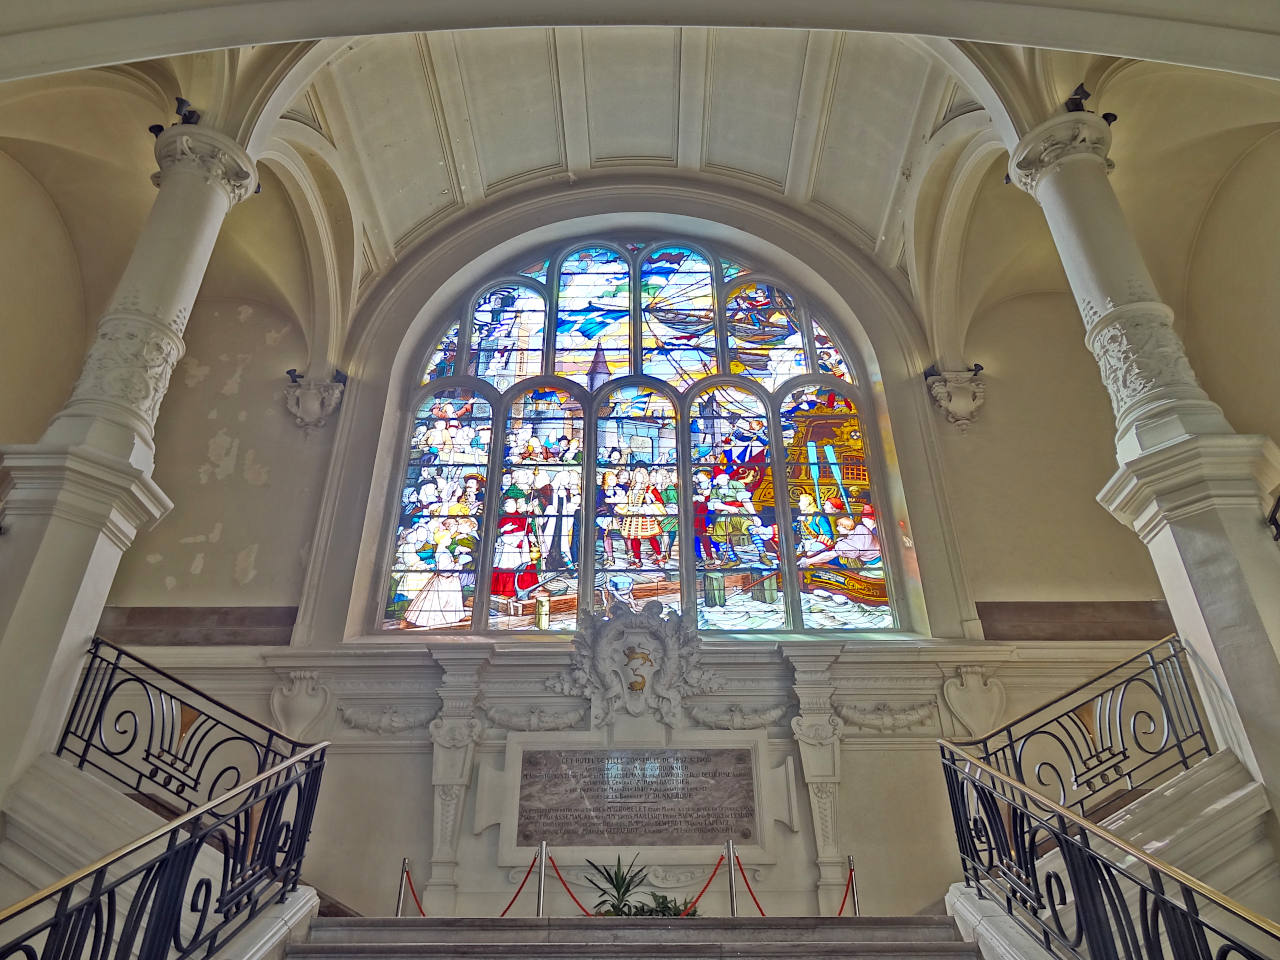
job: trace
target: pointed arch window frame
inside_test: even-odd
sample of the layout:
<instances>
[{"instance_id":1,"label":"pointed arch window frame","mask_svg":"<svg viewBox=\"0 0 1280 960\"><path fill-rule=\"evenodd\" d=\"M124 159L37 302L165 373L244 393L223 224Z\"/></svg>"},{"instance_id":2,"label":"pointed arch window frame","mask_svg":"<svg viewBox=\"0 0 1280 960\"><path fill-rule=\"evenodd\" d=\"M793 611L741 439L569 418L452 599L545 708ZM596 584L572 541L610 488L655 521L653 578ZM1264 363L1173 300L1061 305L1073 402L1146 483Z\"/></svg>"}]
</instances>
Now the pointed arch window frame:
<instances>
[{"instance_id":1,"label":"pointed arch window frame","mask_svg":"<svg viewBox=\"0 0 1280 960\"><path fill-rule=\"evenodd\" d=\"M878 524L891 625L883 628L813 627L804 625L788 488L782 447L781 404L797 390L811 386L846 397L852 402L862 428L863 456L869 475L869 498L878 518L893 519L885 501L886 467L878 430L867 414L874 409L864 388L867 378L863 363L825 311L813 308L803 287L772 271L758 268L729 248L714 253L702 244L680 237L654 236L632 251L620 240L585 237L547 251L549 265L545 284L518 270L537 256L534 251L513 259L462 302L454 374L414 385L394 470L390 518L380 556L372 633L385 635L462 636L562 639L574 630L494 630L489 627L491 573L499 510L492 502L491 482L486 482L486 500L475 567L476 587L469 627L391 630L382 626L398 517L395 508L406 472L414 420L423 402L444 390L468 389L487 398L492 411L493 436L486 464L490 481L504 472L506 429L513 400L539 386L562 390L579 401L583 412L583 520L580 531L577 616L579 623L595 608L595 529L585 496L598 482L598 406L619 388L639 384L653 388L671 400L677 421L678 514L683 522L677 528L682 621L699 632L721 637L797 635L899 634L902 628L896 555L884 525ZM697 626L696 569L691 532L693 473L690 426L694 399L717 385L750 391L765 404L777 528L785 626L760 629L725 629ZM571 254L587 248L608 248L624 257L630 273L630 373L611 379L594 391L553 371L561 263ZM711 268L718 372L679 390L639 370L642 353L643 302L640 269L646 257L665 248L687 249L703 258ZM725 372L729 359L726 293L748 282L779 287L792 298L809 371L782 380L772 391L750 375ZM485 295L504 285L521 285L542 293L545 313L541 373L517 381L502 391L478 376L459 372L470 366L475 311ZM818 372L815 321L841 352L850 380ZM419 377L453 324L445 321L419 344L413 368ZM726 253L744 268L726 281L723 264Z\"/></svg>"}]
</instances>

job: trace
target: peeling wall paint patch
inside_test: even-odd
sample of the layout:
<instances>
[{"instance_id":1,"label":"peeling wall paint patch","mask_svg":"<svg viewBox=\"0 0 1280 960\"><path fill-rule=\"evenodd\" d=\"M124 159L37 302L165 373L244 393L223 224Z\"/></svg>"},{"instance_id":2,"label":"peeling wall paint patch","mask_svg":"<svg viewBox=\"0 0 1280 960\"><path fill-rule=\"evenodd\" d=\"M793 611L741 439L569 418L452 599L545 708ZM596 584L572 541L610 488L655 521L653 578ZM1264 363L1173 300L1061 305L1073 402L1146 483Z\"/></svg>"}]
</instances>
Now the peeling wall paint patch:
<instances>
[{"instance_id":1,"label":"peeling wall paint patch","mask_svg":"<svg viewBox=\"0 0 1280 960\"><path fill-rule=\"evenodd\" d=\"M164 583L165 589L171 591L177 586L177 581L175 577L171 576L165 576Z\"/></svg>"},{"instance_id":2,"label":"peeling wall paint patch","mask_svg":"<svg viewBox=\"0 0 1280 960\"><path fill-rule=\"evenodd\" d=\"M288 326L284 325L277 330L267 330L265 334L265 343L269 346L278 344L284 337L288 331Z\"/></svg>"},{"instance_id":3,"label":"peeling wall paint patch","mask_svg":"<svg viewBox=\"0 0 1280 960\"><path fill-rule=\"evenodd\" d=\"M224 395L229 396L237 394L240 389L242 377L246 367L253 358L251 354L237 354L236 359L236 366L232 374L224 383L220 391Z\"/></svg>"},{"instance_id":4,"label":"peeling wall paint patch","mask_svg":"<svg viewBox=\"0 0 1280 960\"><path fill-rule=\"evenodd\" d=\"M211 369L209 365L200 363L194 357L188 356L181 361L179 366L182 373L187 387L193 387L202 382L206 379Z\"/></svg>"},{"instance_id":5,"label":"peeling wall paint patch","mask_svg":"<svg viewBox=\"0 0 1280 960\"><path fill-rule=\"evenodd\" d=\"M145 559L147 563L153 565L163 560L163 555L158 553L150 553L146 555Z\"/></svg>"},{"instance_id":6,"label":"peeling wall paint patch","mask_svg":"<svg viewBox=\"0 0 1280 960\"><path fill-rule=\"evenodd\" d=\"M190 568L190 574L197 575L201 573L203 569L205 557L205 553L201 552L196 554L192 561Z\"/></svg>"},{"instance_id":7,"label":"peeling wall paint patch","mask_svg":"<svg viewBox=\"0 0 1280 960\"><path fill-rule=\"evenodd\" d=\"M247 420L248 414L247 410L241 410L238 414L237 418L239 422L244 422Z\"/></svg>"},{"instance_id":8,"label":"peeling wall paint patch","mask_svg":"<svg viewBox=\"0 0 1280 960\"><path fill-rule=\"evenodd\" d=\"M249 305L242 305L237 308L237 318L240 323L244 323L253 317L254 313L253 307Z\"/></svg>"},{"instance_id":9,"label":"peeling wall paint patch","mask_svg":"<svg viewBox=\"0 0 1280 960\"><path fill-rule=\"evenodd\" d=\"M221 540L223 528L223 523L220 521L214 524L208 536L208 542L212 544L217 543Z\"/></svg>"},{"instance_id":10,"label":"peeling wall paint patch","mask_svg":"<svg viewBox=\"0 0 1280 960\"><path fill-rule=\"evenodd\" d=\"M221 428L209 441L207 451L210 466L213 471L213 476L220 480L225 479L235 472L239 443L239 438L232 438L225 428ZM208 481L202 478L202 482Z\"/></svg>"},{"instance_id":11,"label":"peeling wall paint patch","mask_svg":"<svg viewBox=\"0 0 1280 960\"><path fill-rule=\"evenodd\" d=\"M235 581L242 585L246 585L256 577L257 572L255 562L259 545L255 543L238 552L235 559L233 574Z\"/></svg>"},{"instance_id":12,"label":"peeling wall paint patch","mask_svg":"<svg viewBox=\"0 0 1280 960\"><path fill-rule=\"evenodd\" d=\"M245 457L243 473L245 481L253 486L262 486L266 484L269 478L269 467L256 462L255 451L248 450Z\"/></svg>"},{"instance_id":13,"label":"peeling wall paint patch","mask_svg":"<svg viewBox=\"0 0 1280 960\"><path fill-rule=\"evenodd\" d=\"M218 418L218 412L216 408L211 408L207 416L207 419L214 420Z\"/></svg>"}]
</instances>

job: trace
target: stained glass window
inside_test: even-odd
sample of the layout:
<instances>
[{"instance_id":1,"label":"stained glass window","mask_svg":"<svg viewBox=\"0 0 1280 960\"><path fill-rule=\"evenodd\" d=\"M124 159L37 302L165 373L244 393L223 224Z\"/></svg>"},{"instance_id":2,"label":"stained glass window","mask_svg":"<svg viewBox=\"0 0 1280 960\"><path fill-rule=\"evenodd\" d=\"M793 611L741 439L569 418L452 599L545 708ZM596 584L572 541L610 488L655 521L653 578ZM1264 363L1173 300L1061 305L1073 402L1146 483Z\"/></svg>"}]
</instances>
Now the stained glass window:
<instances>
[{"instance_id":1,"label":"stained glass window","mask_svg":"<svg viewBox=\"0 0 1280 960\"><path fill-rule=\"evenodd\" d=\"M666 610L680 610L678 458L676 408L670 399L651 386L635 385L623 387L606 396L599 405L597 419L597 481L595 493L595 559L597 588L605 602L620 602L637 611L649 600L658 600Z\"/></svg>"},{"instance_id":2,"label":"stained glass window","mask_svg":"<svg viewBox=\"0 0 1280 960\"><path fill-rule=\"evenodd\" d=\"M592 246L569 254L561 263L555 347L555 373L595 390L614 376L627 373L630 366L630 273L626 259L611 249Z\"/></svg>"},{"instance_id":3,"label":"stained glass window","mask_svg":"<svg viewBox=\"0 0 1280 960\"><path fill-rule=\"evenodd\" d=\"M730 372L750 377L773 389L791 377L808 372L803 335L797 321L794 301L790 294L775 286L765 283L748 282L730 287L726 304Z\"/></svg>"},{"instance_id":4,"label":"stained glass window","mask_svg":"<svg viewBox=\"0 0 1280 960\"><path fill-rule=\"evenodd\" d=\"M870 480L865 457L865 442L856 408L850 397L822 388L808 386L783 399L780 412L796 563L799 573L803 625L815 628L880 628L893 626L876 513L870 498Z\"/></svg>"},{"instance_id":5,"label":"stained glass window","mask_svg":"<svg viewBox=\"0 0 1280 960\"><path fill-rule=\"evenodd\" d=\"M410 454L401 494L384 627L418 629L452 629L471 625L476 591L476 562L484 511L488 462L492 431L492 410L488 401L468 390L446 390L429 397L418 408L409 440Z\"/></svg>"},{"instance_id":6,"label":"stained glass window","mask_svg":"<svg viewBox=\"0 0 1280 960\"><path fill-rule=\"evenodd\" d=\"M531 288L517 285L505 285L493 289L481 296L477 303L471 328L468 373L492 384L502 390L525 378L538 375L541 371L546 312L546 306L541 294Z\"/></svg>"},{"instance_id":7,"label":"stained glass window","mask_svg":"<svg viewBox=\"0 0 1280 960\"><path fill-rule=\"evenodd\" d=\"M642 369L644 373L684 388L704 377L718 372L713 282L710 264L701 256L687 249L668 247L650 253L641 264Z\"/></svg>"},{"instance_id":8,"label":"stained glass window","mask_svg":"<svg viewBox=\"0 0 1280 960\"><path fill-rule=\"evenodd\" d=\"M692 245L624 239L621 243L595 241L510 263L503 276L522 274L532 279L491 282L423 354L422 393L416 398L380 625L385 629L570 634L588 613L656 604L702 630L732 633L891 629L896 626L857 388L858 377L826 318L816 318L806 302L753 267Z\"/></svg>"},{"instance_id":9,"label":"stained glass window","mask_svg":"<svg viewBox=\"0 0 1280 960\"><path fill-rule=\"evenodd\" d=\"M490 625L505 630L545 630L572 629L576 626L583 492L583 420L581 404L567 392L552 387L536 388L514 397L507 420L500 483L493 496L498 511L490 587Z\"/></svg>"}]
</instances>

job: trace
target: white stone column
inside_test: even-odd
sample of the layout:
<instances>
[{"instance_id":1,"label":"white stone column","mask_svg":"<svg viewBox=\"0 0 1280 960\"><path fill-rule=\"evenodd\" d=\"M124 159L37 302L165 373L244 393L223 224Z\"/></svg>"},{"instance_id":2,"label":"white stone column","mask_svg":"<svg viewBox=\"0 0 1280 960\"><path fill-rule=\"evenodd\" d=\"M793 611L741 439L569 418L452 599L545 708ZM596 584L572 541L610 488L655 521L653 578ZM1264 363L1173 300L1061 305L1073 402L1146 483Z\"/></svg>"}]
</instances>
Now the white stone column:
<instances>
[{"instance_id":1,"label":"white stone column","mask_svg":"<svg viewBox=\"0 0 1280 960\"><path fill-rule=\"evenodd\" d=\"M1172 324L1173 310L1161 300L1108 180L1110 132L1104 120L1089 112L1057 115L1026 134L1011 154L1010 176L1040 202L1084 320L1086 344L1097 360L1116 415L1118 471L1099 496L1099 501L1147 543L1180 635L1191 650L1212 726L1221 746L1232 747L1271 794L1274 810L1280 797L1280 658L1280 547L1272 542L1264 524L1265 499L1280 485L1280 457L1269 438L1238 435L1198 383ZM1070 437L1063 437L1064 456L1069 455Z\"/></svg>"},{"instance_id":2,"label":"white stone column","mask_svg":"<svg viewBox=\"0 0 1280 960\"><path fill-rule=\"evenodd\" d=\"M0 540L0 672L6 682L0 703L0 797L37 753L54 745L66 713L87 641L93 634L121 556L139 530L161 518L173 505L152 480L154 423L172 371L183 352L182 335L222 223L231 207L254 191L256 179L251 159L231 138L193 125L169 127L156 141L158 195L111 302L101 318L73 393L38 443L0 447L0 493L6 504L6 533Z\"/></svg>"}]
</instances>

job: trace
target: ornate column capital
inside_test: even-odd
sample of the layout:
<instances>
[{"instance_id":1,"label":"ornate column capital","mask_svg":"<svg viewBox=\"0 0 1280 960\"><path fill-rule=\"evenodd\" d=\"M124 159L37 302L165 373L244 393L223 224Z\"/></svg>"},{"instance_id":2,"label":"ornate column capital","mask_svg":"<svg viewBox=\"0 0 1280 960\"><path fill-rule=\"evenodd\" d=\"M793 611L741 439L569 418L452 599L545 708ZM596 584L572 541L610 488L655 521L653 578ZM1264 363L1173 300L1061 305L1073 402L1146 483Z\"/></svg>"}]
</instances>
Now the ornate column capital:
<instances>
[{"instance_id":1,"label":"ornate column capital","mask_svg":"<svg viewBox=\"0 0 1280 960\"><path fill-rule=\"evenodd\" d=\"M201 177L206 184L218 186L225 192L232 207L253 193L257 185L255 165L246 151L231 138L212 129L202 128L193 124L178 124L170 127L158 136L155 146L155 156L160 169L152 175L152 181L158 188L167 177L176 172L193 173Z\"/></svg>"},{"instance_id":2,"label":"ornate column capital","mask_svg":"<svg viewBox=\"0 0 1280 960\"><path fill-rule=\"evenodd\" d=\"M1029 131L1019 142L1010 154L1009 173L1011 181L1034 196L1043 175L1057 169L1065 162L1077 159L1094 160L1103 163L1108 171L1114 166L1108 155L1111 144L1110 126L1098 115L1085 111L1058 114Z\"/></svg>"}]
</instances>

